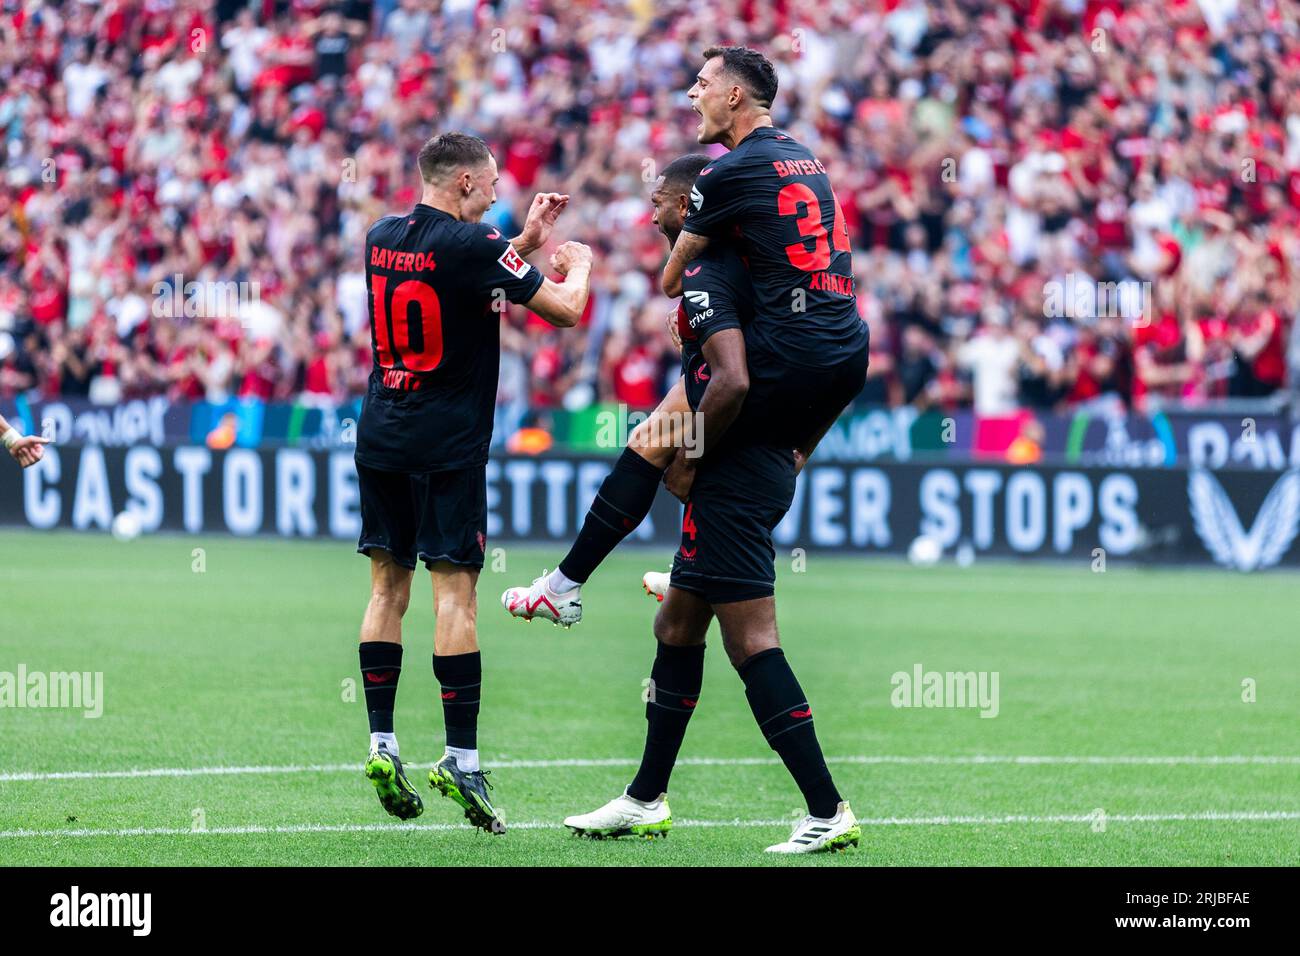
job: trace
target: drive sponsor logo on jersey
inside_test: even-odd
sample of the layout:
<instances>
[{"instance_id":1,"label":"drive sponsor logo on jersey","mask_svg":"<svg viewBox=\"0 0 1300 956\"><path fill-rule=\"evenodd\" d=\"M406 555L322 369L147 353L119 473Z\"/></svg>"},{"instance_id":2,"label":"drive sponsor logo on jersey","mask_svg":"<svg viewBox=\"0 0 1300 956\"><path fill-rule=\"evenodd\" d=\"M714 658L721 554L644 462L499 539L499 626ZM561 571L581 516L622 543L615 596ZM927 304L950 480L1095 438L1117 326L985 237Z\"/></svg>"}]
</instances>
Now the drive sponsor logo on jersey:
<instances>
[{"instance_id":1,"label":"drive sponsor logo on jersey","mask_svg":"<svg viewBox=\"0 0 1300 956\"><path fill-rule=\"evenodd\" d=\"M521 278L529 272L530 265L520 257L513 246L508 246L497 261L512 275L517 278Z\"/></svg>"},{"instance_id":2,"label":"drive sponsor logo on jersey","mask_svg":"<svg viewBox=\"0 0 1300 956\"><path fill-rule=\"evenodd\" d=\"M689 317L689 325L693 329L702 321L710 317L713 313L710 304L710 295L708 291L700 290L696 291L686 291L685 296L696 312Z\"/></svg>"},{"instance_id":3,"label":"drive sponsor logo on jersey","mask_svg":"<svg viewBox=\"0 0 1300 956\"><path fill-rule=\"evenodd\" d=\"M1300 529L1300 471L1292 470L1284 474L1270 490L1249 531L1245 531L1235 508L1222 486L1209 470L1195 469L1189 473L1188 488L1190 508L1195 528L1207 550L1219 564L1245 572L1276 565L1287 552Z\"/></svg>"}]
</instances>

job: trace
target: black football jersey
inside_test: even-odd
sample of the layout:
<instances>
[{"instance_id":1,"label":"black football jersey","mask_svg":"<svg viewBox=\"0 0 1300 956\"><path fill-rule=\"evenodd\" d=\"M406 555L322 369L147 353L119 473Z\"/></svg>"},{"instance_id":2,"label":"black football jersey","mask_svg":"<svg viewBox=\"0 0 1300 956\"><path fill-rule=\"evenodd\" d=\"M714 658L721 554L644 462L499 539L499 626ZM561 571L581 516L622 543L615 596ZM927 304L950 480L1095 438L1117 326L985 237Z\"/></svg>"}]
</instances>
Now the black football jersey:
<instances>
[{"instance_id":1,"label":"black football jersey","mask_svg":"<svg viewBox=\"0 0 1300 956\"><path fill-rule=\"evenodd\" d=\"M753 311L752 286L742 261L729 245L713 244L686 266L683 276L683 295L678 310L678 330L682 345L682 371L688 403L693 410L697 410L709 380L709 369L702 350L709 337L724 329L744 329L751 322Z\"/></svg>"},{"instance_id":2,"label":"black football jersey","mask_svg":"<svg viewBox=\"0 0 1300 956\"><path fill-rule=\"evenodd\" d=\"M506 301L525 304L545 281L541 273L524 261L497 228L486 224L463 222L442 211L420 203L407 215L386 217L373 224L366 237L366 271L374 365L358 428L355 460L378 470L416 473L473 466L486 462L491 435L499 368L499 322Z\"/></svg>"},{"instance_id":3,"label":"black football jersey","mask_svg":"<svg viewBox=\"0 0 1300 956\"><path fill-rule=\"evenodd\" d=\"M843 214L822 164L807 149L778 128L760 127L700 172L692 190L684 231L720 241L732 241L747 261L754 294L754 322L744 330L751 362L773 361L813 369L830 368L860 349L869 334L857 311L849 236Z\"/></svg>"}]
</instances>

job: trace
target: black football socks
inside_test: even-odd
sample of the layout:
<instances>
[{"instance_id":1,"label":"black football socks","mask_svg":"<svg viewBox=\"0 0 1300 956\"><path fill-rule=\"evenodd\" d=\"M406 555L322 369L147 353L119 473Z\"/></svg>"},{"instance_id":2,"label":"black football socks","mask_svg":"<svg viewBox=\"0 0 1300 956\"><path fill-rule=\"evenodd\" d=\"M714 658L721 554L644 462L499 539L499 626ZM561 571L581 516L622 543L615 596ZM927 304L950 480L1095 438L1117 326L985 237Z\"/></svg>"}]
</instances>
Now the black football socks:
<instances>
[{"instance_id":1,"label":"black football socks","mask_svg":"<svg viewBox=\"0 0 1300 956\"><path fill-rule=\"evenodd\" d=\"M631 449L625 448L613 469L601 484L579 533L570 550L559 566L560 574L582 585L600 564L628 534L638 526L648 513L654 500L663 472Z\"/></svg>"},{"instance_id":2,"label":"black football socks","mask_svg":"<svg viewBox=\"0 0 1300 956\"><path fill-rule=\"evenodd\" d=\"M836 814L841 798L832 780L814 731L811 708L781 648L772 648L749 657L738 668L752 712L769 745L779 755L803 794L810 814L815 817L830 818Z\"/></svg>"},{"instance_id":3,"label":"black football socks","mask_svg":"<svg viewBox=\"0 0 1300 956\"><path fill-rule=\"evenodd\" d=\"M456 655L434 655L432 660L434 675L439 684L444 716L447 751L456 755L460 769L472 772L478 769L477 740L477 724L480 706L481 670L481 653L477 651Z\"/></svg>"},{"instance_id":4,"label":"black football socks","mask_svg":"<svg viewBox=\"0 0 1300 956\"><path fill-rule=\"evenodd\" d=\"M705 645L675 646L659 642L647 692L646 716L648 727L643 757L638 771L627 792L632 798L645 802L653 801L667 791L669 778L685 735L689 720L699 699L704 667Z\"/></svg>"},{"instance_id":5,"label":"black football socks","mask_svg":"<svg viewBox=\"0 0 1300 956\"><path fill-rule=\"evenodd\" d=\"M389 642L361 642L359 646L359 661L373 745L383 742L392 753L397 753L393 722L394 703L400 674L403 649L401 644Z\"/></svg>"}]
</instances>

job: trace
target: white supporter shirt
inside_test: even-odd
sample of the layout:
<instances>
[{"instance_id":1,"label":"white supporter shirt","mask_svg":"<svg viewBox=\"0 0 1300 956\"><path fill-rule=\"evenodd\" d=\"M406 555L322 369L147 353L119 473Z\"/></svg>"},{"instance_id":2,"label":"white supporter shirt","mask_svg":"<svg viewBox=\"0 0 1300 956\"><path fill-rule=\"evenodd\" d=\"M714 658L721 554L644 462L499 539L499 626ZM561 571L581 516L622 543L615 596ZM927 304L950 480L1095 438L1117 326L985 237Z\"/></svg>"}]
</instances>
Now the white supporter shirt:
<instances>
[{"instance_id":1,"label":"white supporter shirt","mask_svg":"<svg viewBox=\"0 0 1300 956\"><path fill-rule=\"evenodd\" d=\"M1017 394L1016 377L1019 355L1019 347L1014 337L1009 334L997 336L986 332L977 335L960 347L957 360L961 366L970 370L973 378L974 412L981 416L1002 416L1015 412Z\"/></svg>"}]
</instances>

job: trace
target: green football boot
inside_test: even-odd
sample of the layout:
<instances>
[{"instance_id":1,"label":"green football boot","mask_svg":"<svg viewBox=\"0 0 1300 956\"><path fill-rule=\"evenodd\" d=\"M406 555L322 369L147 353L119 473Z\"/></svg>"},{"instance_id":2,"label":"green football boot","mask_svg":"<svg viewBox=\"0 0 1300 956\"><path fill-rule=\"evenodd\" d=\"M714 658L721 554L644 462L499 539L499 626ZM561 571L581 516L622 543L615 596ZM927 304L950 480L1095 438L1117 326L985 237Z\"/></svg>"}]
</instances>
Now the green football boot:
<instances>
[{"instance_id":1,"label":"green football boot","mask_svg":"<svg viewBox=\"0 0 1300 956\"><path fill-rule=\"evenodd\" d=\"M488 772L482 771L467 772L460 769L454 756L446 753L429 772L430 786L462 807L466 817L472 825L490 833L501 834L507 832L504 818L492 805L487 792L493 788L486 778Z\"/></svg>"},{"instance_id":2,"label":"green football boot","mask_svg":"<svg viewBox=\"0 0 1300 956\"><path fill-rule=\"evenodd\" d=\"M404 820L416 818L423 812L423 805L419 793L406 778L400 759L382 746L371 750L364 769L365 776L374 784L381 805L390 814Z\"/></svg>"}]
</instances>

